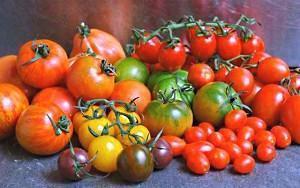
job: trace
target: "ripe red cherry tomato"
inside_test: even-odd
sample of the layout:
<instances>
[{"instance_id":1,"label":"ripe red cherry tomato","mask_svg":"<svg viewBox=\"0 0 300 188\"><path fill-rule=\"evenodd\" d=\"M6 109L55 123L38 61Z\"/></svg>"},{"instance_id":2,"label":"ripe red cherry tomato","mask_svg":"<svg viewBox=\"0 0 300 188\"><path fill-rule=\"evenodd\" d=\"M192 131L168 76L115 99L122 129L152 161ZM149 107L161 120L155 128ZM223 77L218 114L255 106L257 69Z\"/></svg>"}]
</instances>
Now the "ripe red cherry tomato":
<instances>
[{"instance_id":1,"label":"ripe red cherry tomato","mask_svg":"<svg viewBox=\"0 0 300 188\"><path fill-rule=\"evenodd\" d=\"M200 152L205 154L206 155L207 155L215 148L213 144L209 142L205 141L200 141L196 142L193 142L195 143L188 144L185 146L183 154L182 154L185 160L186 159L190 157L188 156L193 156Z\"/></svg>"},{"instance_id":2,"label":"ripe red cherry tomato","mask_svg":"<svg viewBox=\"0 0 300 188\"><path fill-rule=\"evenodd\" d=\"M214 169L221 170L226 168L230 161L230 157L228 153L224 150L219 148L215 148L208 154L208 158L211 165Z\"/></svg>"},{"instance_id":3,"label":"ripe red cherry tomato","mask_svg":"<svg viewBox=\"0 0 300 188\"><path fill-rule=\"evenodd\" d=\"M208 138L208 141L214 145L215 147L219 147L221 144L225 142L225 138L221 133L217 132L213 132Z\"/></svg>"},{"instance_id":4,"label":"ripe red cherry tomato","mask_svg":"<svg viewBox=\"0 0 300 188\"><path fill-rule=\"evenodd\" d=\"M135 46L135 49L138 56L143 62L151 64L155 64L158 63L158 54L160 49L161 43L161 42L158 37L153 37L153 38L146 42L145 43L141 41Z\"/></svg>"},{"instance_id":5,"label":"ripe red cherry tomato","mask_svg":"<svg viewBox=\"0 0 300 188\"><path fill-rule=\"evenodd\" d=\"M250 55L254 53L255 52L264 52L265 50L265 45L263 39L258 36L254 34L251 38L246 41L242 41L242 54L246 55Z\"/></svg>"},{"instance_id":6,"label":"ripe red cherry tomato","mask_svg":"<svg viewBox=\"0 0 300 188\"><path fill-rule=\"evenodd\" d=\"M244 154L241 155L237 158L236 159L233 164L234 170L238 173L243 174L247 174L251 172L252 172L255 167L255 160L251 156Z\"/></svg>"},{"instance_id":7,"label":"ripe red cherry tomato","mask_svg":"<svg viewBox=\"0 0 300 188\"><path fill-rule=\"evenodd\" d=\"M211 135L215 130L214 126L210 123L206 122L203 122L199 124L198 127L202 128L205 132L207 136L207 137Z\"/></svg>"},{"instance_id":8,"label":"ripe red cherry tomato","mask_svg":"<svg viewBox=\"0 0 300 188\"><path fill-rule=\"evenodd\" d=\"M267 126L265 122L261 118L255 117L248 117L245 125L246 126L253 128L255 132L256 133L261 130L266 130Z\"/></svg>"},{"instance_id":9,"label":"ripe red cherry tomato","mask_svg":"<svg viewBox=\"0 0 300 188\"><path fill-rule=\"evenodd\" d=\"M192 36L190 44L191 50L192 55L196 57L201 61L206 61L214 55L216 51L217 43L216 39L215 34L211 33L210 34L209 36L198 36L196 35Z\"/></svg>"},{"instance_id":10,"label":"ripe red cherry tomato","mask_svg":"<svg viewBox=\"0 0 300 188\"><path fill-rule=\"evenodd\" d=\"M225 127L232 130L233 131L235 131L242 127L246 124L247 119L247 115L245 111L236 109L238 110L233 110L226 114L225 119Z\"/></svg>"},{"instance_id":11,"label":"ripe red cherry tomato","mask_svg":"<svg viewBox=\"0 0 300 188\"><path fill-rule=\"evenodd\" d=\"M210 168L210 164L209 161L206 156L202 153L197 153L197 154L193 156L188 158L186 163L189 170L191 170L193 173L202 175L208 172Z\"/></svg>"},{"instance_id":12,"label":"ripe red cherry tomato","mask_svg":"<svg viewBox=\"0 0 300 188\"><path fill-rule=\"evenodd\" d=\"M205 141L207 138L206 132L203 129L199 127L191 127L189 128L185 131L184 138L186 142L187 143L191 143L199 141Z\"/></svg>"},{"instance_id":13,"label":"ripe red cherry tomato","mask_svg":"<svg viewBox=\"0 0 300 188\"><path fill-rule=\"evenodd\" d=\"M254 86L254 78L251 72L244 68L239 67L232 69L226 77L226 81L228 84L232 84L232 86L236 92L240 92L241 94L241 96L246 95L248 95L252 90Z\"/></svg>"},{"instance_id":14,"label":"ripe red cherry tomato","mask_svg":"<svg viewBox=\"0 0 300 188\"><path fill-rule=\"evenodd\" d=\"M225 141L229 141L235 143L237 141L237 137L235 133L230 129L226 128L222 128L218 131L224 136L225 140Z\"/></svg>"},{"instance_id":15,"label":"ripe red cherry tomato","mask_svg":"<svg viewBox=\"0 0 300 188\"><path fill-rule=\"evenodd\" d=\"M158 61L166 70L170 71L174 71L179 69L184 65L186 58L186 54L184 46L180 41L179 43L175 44L176 45L172 48L173 47L167 47L168 44L167 43L163 43L160 48L158 56Z\"/></svg>"},{"instance_id":16,"label":"ripe red cherry tomato","mask_svg":"<svg viewBox=\"0 0 300 188\"><path fill-rule=\"evenodd\" d=\"M185 141L182 139L176 136L169 135L165 135L165 136L160 137L165 140L171 147L172 152L174 157L179 156L182 154L186 145Z\"/></svg>"},{"instance_id":17,"label":"ripe red cherry tomato","mask_svg":"<svg viewBox=\"0 0 300 188\"><path fill-rule=\"evenodd\" d=\"M247 95L243 95L241 96L242 102L246 105L250 106L251 105L253 100L254 100L254 98L259 91L260 91L263 86L263 84L255 80L254 83L252 90Z\"/></svg>"},{"instance_id":18,"label":"ripe red cherry tomato","mask_svg":"<svg viewBox=\"0 0 300 188\"><path fill-rule=\"evenodd\" d=\"M276 126L272 127L271 131L275 137L276 139L276 147L280 148L284 148L288 147L291 143L291 136L289 132L285 127L281 126Z\"/></svg>"},{"instance_id":19,"label":"ripe red cherry tomato","mask_svg":"<svg viewBox=\"0 0 300 188\"><path fill-rule=\"evenodd\" d=\"M254 129L248 126L243 126L245 127L240 128L237 133L237 136L238 140L244 140L253 141L255 134L255 133Z\"/></svg>"},{"instance_id":20,"label":"ripe red cherry tomato","mask_svg":"<svg viewBox=\"0 0 300 188\"><path fill-rule=\"evenodd\" d=\"M247 140L239 140L238 139L237 144L241 149L242 153L245 154L251 155L253 151L253 146L252 142L251 142Z\"/></svg>"},{"instance_id":21,"label":"ripe red cherry tomato","mask_svg":"<svg viewBox=\"0 0 300 188\"><path fill-rule=\"evenodd\" d=\"M241 149L237 144L230 142L226 142L222 144L221 144L220 148L225 150L229 155L230 157L230 161L232 162L238 157L242 154L242 150Z\"/></svg>"},{"instance_id":22,"label":"ripe red cherry tomato","mask_svg":"<svg viewBox=\"0 0 300 188\"><path fill-rule=\"evenodd\" d=\"M223 67L221 68L216 72L215 73L215 81L219 81L224 82L226 81L226 76L227 76L229 72L227 68Z\"/></svg>"},{"instance_id":23,"label":"ripe red cherry tomato","mask_svg":"<svg viewBox=\"0 0 300 188\"><path fill-rule=\"evenodd\" d=\"M256 134L254 140L255 145L257 146L262 143L264 142L268 142L272 144L273 145L277 144L276 143L276 139L274 135L269 131L265 130L262 130L257 133Z\"/></svg>"},{"instance_id":24,"label":"ripe red cherry tomato","mask_svg":"<svg viewBox=\"0 0 300 188\"><path fill-rule=\"evenodd\" d=\"M290 74L290 72L288 64L281 59L279 58L273 57L269 57L265 59L260 63L259 63L257 71L257 77L261 82L265 84L278 83L284 78L288 77Z\"/></svg>"},{"instance_id":25,"label":"ripe red cherry tomato","mask_svg":"<svg viewBox=\"0 0 300 188\"><path fill-rule=\"evenodd\" d=\"M190 67L188 74L188 81L197 89L201 88L204 85L210 82L214 81L214 73L212 69L206 64L205 63L201 63L199 64L195 64Z\"/></svg>"},{"instance_id":26,"label":"ripe red cherry tomato","mask_svg":"<svg viewBox=\"0 0 300 188\"><path fill-rule=\"evenodd\" d=\"M241 40L238 36L237 32L235 31L229 31L228 35L224 36L217 36L217 52L223 60L228 60L235 57L240 55L241 53L242 47Z\"/></svg>"},{"instance_id":27,"label":"ripe red cherry tomato","mask_svg":"<svg viewBox=\"0 0 300 188\"><path fill-rule=\"evenodd\" d=\"M257 65L261 62L268 57L270 57L270 55L264 52L258 52L254 53L254 54L248 62L247 64L255 66L256 67L250 68L249 67L249 71L253 74L256 75L257 69Z\"/></svg>"},{"instance_id":28,"label":"ripe red cherry tomato","mask_svg":"<svg viewBox=\"0 0 300 188\"><path fill-rule=\"evenodd\" d=\"M256 150L256 154L258 159L264 162L269 162L273 160L276 156L276 150L273 144L272 144L268 142L264 142L264 143L259 144Z\"/></svg>"}]
</instances>

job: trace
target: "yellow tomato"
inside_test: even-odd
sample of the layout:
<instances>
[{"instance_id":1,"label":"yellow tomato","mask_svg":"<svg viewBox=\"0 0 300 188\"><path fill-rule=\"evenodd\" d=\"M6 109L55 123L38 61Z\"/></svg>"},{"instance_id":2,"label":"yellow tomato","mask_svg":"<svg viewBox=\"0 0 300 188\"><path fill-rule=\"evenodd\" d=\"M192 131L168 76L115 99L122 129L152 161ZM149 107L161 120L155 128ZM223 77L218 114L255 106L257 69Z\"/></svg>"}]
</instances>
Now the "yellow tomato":
<instances>
[{"instance_id":1,"label":"yellow tomato","mask_svg":"<svg viewBox=\"0 0 300 188\"><path fill-rule=\"evenodd\" d=\"M102 172L109 173L113 172L117 170L117 160L120 153L122 152L123 148L122 144L115 138L111 136L105 135L106 136L101 136L94 139L90 144L88 150L88 154L90 158L94 157L96 154L96 158L92 161L92 165L98 170Z\"/></svg>"},{"instance_id":2,"label":"yellow tomato","mask_svg":"<svg viewBox=\"0 0 300 188\"><path fill-rule=\"evenodd\" d=\"M78 133L78 137L81 144L84 149L88 149L90 143L95 137L89 130L89 128L99 135L101 135L102 132L104 127L111 124L111 122L105 117L101 117L103 118L90 120L84 122L80 127ZM109 135L114 135L114 127L110 127L108 131L109 131Z\"/></svg>"},{"instance_id":3,"label":"yellow tomato","mask_svg":"<svg viewBox=\"0 0 300 188\"><path fill-rule=\"evenodd\" d=\"M72 121L74 128L74 130L77 134L79 130L79 127L85 122L89 120L87 119L82 115L94 116L93 115L93 114L95 110L98 110L98 114L96 115L102 115L100 114L104 111L101 109L99 109L99 107L95 105L94 105L90 107L89 108L85 113L84 111L83 115L80 111L75 113L73 117Z\"/></svg>"},{"instance_id":4,"label":"yellow tomato","mask_svg":"<svg viewBox=\"0 0 300 188\"><path fill-rule=\"evenodd\" d=\"M123 135L123 137L120 133L117 137L117 139L125 146L133 145L138 143L138 141L142 143L147 143L151 138L149 130L144 126L143 125L139 125L134 127L130 130L130 135ZM137 136L132 136L135 135Z\"/></svg>"}]
</instances>

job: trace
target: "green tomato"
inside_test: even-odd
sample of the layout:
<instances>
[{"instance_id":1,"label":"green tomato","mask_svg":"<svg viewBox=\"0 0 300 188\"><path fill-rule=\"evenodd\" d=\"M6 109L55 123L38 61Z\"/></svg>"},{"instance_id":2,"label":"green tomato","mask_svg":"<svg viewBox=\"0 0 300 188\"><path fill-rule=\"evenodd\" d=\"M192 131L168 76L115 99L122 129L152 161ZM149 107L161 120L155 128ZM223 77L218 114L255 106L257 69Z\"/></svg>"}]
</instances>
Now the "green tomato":
<instances>
[{"instance_id":1,"label":"green tomato","mask_svg":"<svg viewBox=\"0 0 300 188\"><path fill-rule=\"evenodd\" d=\"M145 84L149 76L149 73L147 68L145 64L142 62L134 58L129 57L124 59L119 60L116 64L116 70L117 74L116 81L127 80L135 80L139 81Z\"/></svg>"},{"instance_id":2,"label":"green tomato","mask_svg":"<svg viewBox=\"0 0 300 188\"><path fill-rule=\"evenodd\" d=\"M188 74L188 72L184 70L180 70L182 69L178 70L174 72L173 71L173 75L177 76L176 77L181 79L182 80L187 82Z\"/></svg>"}]
</instances>

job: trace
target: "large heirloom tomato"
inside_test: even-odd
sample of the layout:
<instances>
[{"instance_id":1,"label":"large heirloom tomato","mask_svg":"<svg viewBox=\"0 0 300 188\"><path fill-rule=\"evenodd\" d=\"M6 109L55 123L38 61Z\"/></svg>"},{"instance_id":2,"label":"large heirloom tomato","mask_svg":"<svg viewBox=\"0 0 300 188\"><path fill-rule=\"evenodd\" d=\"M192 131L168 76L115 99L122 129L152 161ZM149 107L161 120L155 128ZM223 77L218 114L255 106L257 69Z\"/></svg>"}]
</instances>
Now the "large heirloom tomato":
<instances>
[{"instance_id":1,"label":"large heirloom tomato","mask_svg":"<svg viewBox=\"0 0 300 188\"><path fill-rule=\"evenodd\" d=\"M241 103L240 99L235 91L228 84L221 82L214 82L207 84L197 91L193 101L193 110L195 119L200 122L208 122L216 127L220 127L224 122L224 118L226 114L230 111L234 109L239 109L242 103Z\"/></svg>"},{"instance_id":2,"label":"large heirloom tomato","mask_svg":"<svg viewBox=\"0 0 300 188\"><path fill-rule=\"evenodd\" d=\"M51 103L40 103L38 104L29 106L20 116L16 126L16 137L20 145L26 150L31 153L39 155L51 155L58 152L64 148L68 143L72 135L73 131L73 126L71 122L59 107Z\"/></svg>"},{"instance_id":3,"label":"large heirloom tomato","mask_svg":"<svg viewBox=\"0 0 300 188\"><path fill-rule=\"evenodd\" d=\"M68 58L66 53L64 49L58 44L50 40L44 39L26 42L20 49L18 56L17 65L17 69L18 73L23 81L27 84L34 87L39 88L45 88L58 85L62 83L66 74L68 67Z\"/></svg>"},{"instance_id":4,"label":"large heirloom tomato","mask_svg":"<svg viewBox=\"0 0 300 188\"><path fill-rule=\"evenodd\" d=\"M9 84L0 84L0 140L4 139L12 135L13 135L15 129L15 125L19 117L22 112L28 105L28 101L26 97L22 91L13 85Z\"/></svg>"},{"instance_id":5,"label":"large heirloom tomato","mask_svg":"<svg viewBox=\"0 0 300 188\"><path fill-rule=\"evenodd\" d=\"M69 90L73 95L73 96L77 98L81 97L85 100L88 100L98 98L109 98L113 92L115 76L114 68L104 60L100 60L99 58L90 56L85 56L79 58L70 68L67 75L66 83Z\"/></svg>"},{"instance_id":6,"label":"large heirloom tomato","mask_svg":"<svg viewBox=\"0 0 300 188\"><path fill-rule=\"evenodd\" d=\"M88 50L88 48L92 49L93 52L100 55L105 59L109 62L107 63L113 64L119 60L125 58L125 54L123 49L120 43L115 37L110 34L100 30L96 29L90 29L86 24L82 23L81 23L79 27L79 32L74 36L73 41L73 47L70 56L73 57L77 55L77 54L84 53Z\"/></svg>"}]
</instances>

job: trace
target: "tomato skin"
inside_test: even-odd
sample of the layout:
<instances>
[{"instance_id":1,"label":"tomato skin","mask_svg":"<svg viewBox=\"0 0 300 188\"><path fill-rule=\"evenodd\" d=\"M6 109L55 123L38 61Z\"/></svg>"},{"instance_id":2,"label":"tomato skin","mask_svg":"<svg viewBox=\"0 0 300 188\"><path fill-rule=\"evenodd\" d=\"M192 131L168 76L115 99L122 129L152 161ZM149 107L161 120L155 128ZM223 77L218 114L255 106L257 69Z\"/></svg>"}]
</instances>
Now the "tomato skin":
<instances>
[{"instance_id":1,"label":"tomato skin","mask_svg":"<svg viewBox=\"0 0 300 188\"><path fill-rule=\"evenodd\" d=\"M221 145L222 144L226 141L224 136L222 136L224 135L218 132L214 132L208 137L208 141L214 145L216 147L220 147Z\"/></svg>"},{"instance_id":2,"label":"tomato skin","mask_svg":"<svg viewBox=\"0 0 300 188\"><path fill-rule=\"evenodd\" d=\"M187 54L186 60L183 66L182 65L182 70L186 70L187 72L189 70L191 66L199 62L198 61L194 56L193 56L189 54Z\"/></svg>"},{"instance_id":3,"label":"tomato skin","mask_svg":"<svg viewBox=\"0 0 300 188\"><path fill-rule=\"evenodd\" d=\"M207 137L206 133L202 128L198 127L191 127L187 129L186 130L184 134L184 138L187 144L199 141L205 141Z\"/></svg>"},{"instance_id":4,"label":"tomato skin","mask_svg":"<svg viewBox=\"0 0 300 188\"><path fill-rule=\"evenodd\" d=\"M48 115L52 118L54 122L58 122L59 118L65 114L61 111L59 107L51 103L41 103L29 106L20 116L16 126L16 137L20 145L26 150L31 153L38 155L51 155L56 153L63 149L68 143L73 133L73 126L70 120L69 132L62 131L61 135L56 135L55 131L50 121L47 116Z\"/></svg>"},{"instance_id":5,"label":"tomato skin","mask_svg":"<svg viewBox=\"0 0 300 188\"><path fill-rule=\"evenodd\" d=\"M158 62L168 71L174 71L179 69L184 65L186 58L186 54L184 46L181 42L178 42L173 48L171 47L167 47L167 43L163 43L160 48L158 56Z\"/></svg>"},{"instance_id":6,"label":"tomato skin","mask_svg":"<svg viewBox=\"0 0 300 188\"><path fill-rule=\"evenodd\" d=\"M153 37L153 38L146 42L145 43L141 41L136 45L136 49L135 49L137 54L143 62L151 64L155 64L158 63L158 57L160 49L161 43L160 39L157 37Z\"/></svg>"},{"instance_id":7,"label":"tomato skin","mask_svg":"<svg viewBox=\"0 0 300 188\"><path fill-rule=\"evenodd\" d=\"M226 69L228 68L222 67L216 72L215 73L215 81L225 82L226 80L226 78L229 73L230 72Z\"/></svg>"},{"instance_id":8,"label":"tomato skin","mask_svg":"<svg viewBox=\"0 0 300 188\"><path fill-rule=\"evenodd\" d=\"M64 80L68 67L68 60L67 55L64 49L58 44L50 40L44 39L39 40L31 41L24 44L20 49L18 55L17 63L16 65L18 73L23 82L33 87L38 88L45 88L61 84ZM35 57L35 52L32 48L32 43L37 44L44 44L49 47L50 51L47 57L39 59L31 64L23 65L23 64L28 62Z\"/></svg>"},{"instance_id":9,"label":"tomato skin","mask_svg":"<svg viewBox=\"0 0 300 188\"><path fill-rule=\"evenodd\" d=\"M291 136L289 132L285 127L281 126L275 126L273 127L272 127L271 131L274 136L275 136L276 140L276 147L280 148L284 148L288 147L291 143Z\"/></svg>"},{"instance_id":10,"label":"tomato skin","mask_svg":"<svg viewBox=\"0 0 300 188\"><path fill-rule=\"evenodd\" d=\"M173 158L173 155L171 147L165 139L159 138L151 152L153 157L154 164L154 168L157 169L163 169L167 167L171 162Z\"/></svg>"},{"instance_id":11,"label":"tomato skin","mask_svg":"<svg viewBox=\"0 0 300 188\"><path fill-rule=\"evenodd\" d=\"M52 88L48 88L44 89L35 95L35 96L32 101L32 104L36 104L42 102L48 102L53 103L59 107L63 112L71 118L77 111L76 107L75 109L76 104L76 100L75 99L72 95L67 89L60 87L50 87Z\"/></svg>"},{"instance_id":12,"label":"tomato skin","mask_svg":"<svg viewBox=\"0 0 300 188\"><path fill-rule=\"evenodd\" d=\"M251 142L247 140L239 140L238 139L237 144L241 149L242 153L245 154L251 155L253 151L253 146L252 142Z\"/></svg>"},{"instance_id":13,"label":"tomato skin","mask_svg":"<svg viewBox=\"0 0 300 188\"><path fill-rule=\"evenodd\" d=\"M255 133L254 129L248 126L245 126L241 128L237 131L237 136L238 140L244 140L253 141L254 137L255 137Z\"/></svg>"},{"instance_id":14,"label":"tomato skin","mask_svg":"<svg viewBox=\"0 0 300 188\"><path fill-rule=\"evenodd\" d=\"M236 92L242 92L241 95L241 96L246 95L248 95L252 90L254 86L254 78L251 72L244 68L243 68L238 67L231 70L226 77L226 83L231 84L232 84L232 86Z\"/></svg>"},{"instance_id":15,"label":"tomato skin","mask_svg":"<svg viewBox=\"0 0 300 188\"><path fill-rule=\"evenodd\" d=\"M225 140L225 141L229 141L235 143L237 141L237 137L235 133L230 129L226 128L222 128L219 130L219 134L220 133L224 136Z\"/></svg>"},{"instance_id":16,"label":"tomato skin","mask_svg":"<svg viewBox=\"0 0 300 188\"><path fill-rule=\"evenodd\" d=\"M254 54L251 59L247 62L247 64L252 65L257 65L265 59L272 56L270 56L270 55L264 52L260 51L255 53ZM254 75L256 75L257 71L257 67L252 67L254 68L249 68L249 71Z\"/></svg>"},{"instance_id":17,"label":"tomato skin","mask_svg":"<svg viewBox=\"0 0 300 188\"><path fill-rule=\"evenodd\" d=\"M225 119L225 127L232 130L233 131L237 131L237 130L245 125L247 120L247 115L245 111L241 110L233 110L226 114Z\"/></svg>"},{"instance_id":18,"label":"tomato skin","mask_svg":"<svg viewBox=\"0 0 300 188\"><path fill-rule=\"evenodd\" d=\"M250 55L256 52L264 52L265 50L265 45L263 39L258 36L254 34L251 38L246 41L242 41L242 54L246 55Z\"/></svg>"},{"instance_id":19,"label":"tomato skin","mask_svg":"<svg viewBox=\"0 0 300 188\"><path fill-rule=\"evenodd\" d=\"M219 170L225 169L230 162L230 157L228 153L224 150L219 148L214 148L208 155L208 157L210 164L214 169Z\"/></svg>"},{"instance_id":20,"label":"tomato skin","mask_svg":"<svg viewBox=\"0 0 300 188\"><path fill-rule=\"evenodd\" d=\"M270 131L264 130L262 130L257 133L256 134L254 140L255 145L257 146L261 144L262 143L267 142L273 145L277 144L276 143L276 139L274 135Z\"/></svg>"},{"instance_id":21,"label":"tomato skin","mask_svg":"<svg viewBox=\"0 0 300 188\"><path fill-rule=\"evenodd\" d=\"M229 32L228 35L224 36L217 36L217 52L223 60L228 60L235 57L240 55L242 50L242 44L241 40L238 36L237 32L235 31L231 32Z\"/></svg>"},{"instance_id":22,"label":"tomato skin","mask_svg":"<svg viewBox=\"0 0 300 188\"><path fill-rule=\"evenodd\" d=\"M186 164L189 170L196 174L202 175L206 174L209 170L210 169L210 165L209 161L206 156L202 153L197 153L196 155L187 159Z\"/></svg>"},{"instance_id":23,"label":"tomato skin","mask_svg":"<svg viewBox=\"0 0 300 188\"><path fill-rule=\"evenodd\" d=\"M184 149L183 154L182 154L184 159L189 159L187 158L192 157L198 154L198 153L202 153L206 155L208 155L215 147L212 143L205 141L200 141L192 143L186 145Z\"/></svg>"},{"instance_id":24,"label":"tomato skin","mask_svg":"<svg viewBox=\"0 0 300 188\"><path fill-rule=\"evenodd\" d=\"M205 132L208 138L208 136L210 136L214 131L215 133L215 129L212 124L211 124L207 122L203 122L199 124L198 127L202 128Z\"/></svg>"},{"instance_id":25,"label":"tomato skin","mask_svg":"<svg viewBox=\"0 0 300 188\"><path fill-rule=\"evenodd\" d=\"M2 140L9 137L13 135L15 130L15 126L19 117L24 110L26 109L29 104L27 97L25 95L20 89L13 85L4 83L1 83L0 86L0 136L0 140Z\"/></svg>"},{"instance_id":26,"label":"tomato skin","mask_svg":"<svg viewBox=\"0 0 300 188\"><path fill-rule=\"evenodd\" d=\"M190 67L188 77L188 81L197 89L201 88L202 86L206 84L214 81L214 73L212 69L206 64L205 63L201 63L199 64L195 64Z\"/></svg>"},{"instance_id":27,"label":"tomato skin","mask_svg":"<svg viewBox=\"0 0 300 188\"><path fill-rule=\"evenodd\" d=\"M248 117L245 125L246 126L250 127L254 129L255 133L259 132L261 130L266 130L267 126L265 122L261 118L255 117Z\"/></svg>"},{"instance_id":28,"label":"tomato skin","mask_svg":"<svg viewBox=\"0 0 300 188\"><path fill-rule=\"evenodd\" d=\"M242 174L247 174L253 171L255 167L255 160L250 155L242 154L241 156L237 157L233 164L234 170L239 173Z\"/></svg>"},{"instance_id":29,"label":"tomato skin","mask_svg":"<svg viewBox=\"0 0 300 188\"><path fill-rule=\"evenodd\" d=\"M165 135L161 137L162 139L166 140L171 147L172 151L174 157L179 156L182 154L186 145L186 142L182 139L180 137L169 135Z\"/></svg>"},{"instance_id":30,"label":"tomato skin","mask_svg":"<svg viewBox=\"0 0 300 188\"><path fill-rule=\"evenodd\" d=\"M263 86L263 84L255 80L254 83L252 90L247 94L246 95L242 95L241 98L244 104L250 106L256 95L261 89Z\"/></svg>"},{"instance_id":31,"label":"tomato skin","mask_svg":"<svg viewBox=\"0 0 300 188\"><path fill-rule=\"evenodd\" d=\"M192 36L190 44L191 50L192 55L196 57L201 61L205 61L212 57L215 54L217 46L217 42L215 34L211 33L210 34L209 36L198 36L196 35Z\"/></svg>"},{"instance_id":32,"label":"tomato skin","mask_svg":"<svg viewBox=\"0 0 300 188\"><path fill-rule=\"evenodd\" d=\"M240 147L236 144L231 142L226 142L222 144L221 144L220 148L226 151L229 155L231 163L233 163L235 159L239 157L241 154L242 156L242 151Z\"/></svg>"},{"instance_id":33,"label":"tomato skin","mask_svg":"<svg viewBox=\"0 0 300 188\"><path fill-rule=\"evenodd\" d=\"M265 84L278 83L284 78L288 77L290 74L290 72L288 64L281 59L276 57L269 57L265 59L260 63L259 63L257 71L257 77L261 82Z\"/></svg>"},{"instance_id":34,"label":"tomato skin","mask_svg":"<svg viewBox=\"0 0 300 188\"><path fill-rule=\"evenodd\" d=\"M289 92L284 88L278 85L273 84L269 84L269 85L264 86L257 94L254 99L251 106L253 111L253 116L259 117L260 118L266 122L267 126L271 126L275 125L279 123L279 120L280 110L285 102L290 96Z\"/></svg>"},{"instance_id":35,"label":"tomato skin","mask_svg":"<svg viewBox=\"0 0 300 188\"><path fill-rule=\"evenodd\" d=\"M274 145L268 142L264 142L260 144L259 144L256 150L256 154L258 159L263 162L269 162L273 160L276 156L276 152L277 153L275 148Z\"/></svg>"}]
</instances>

